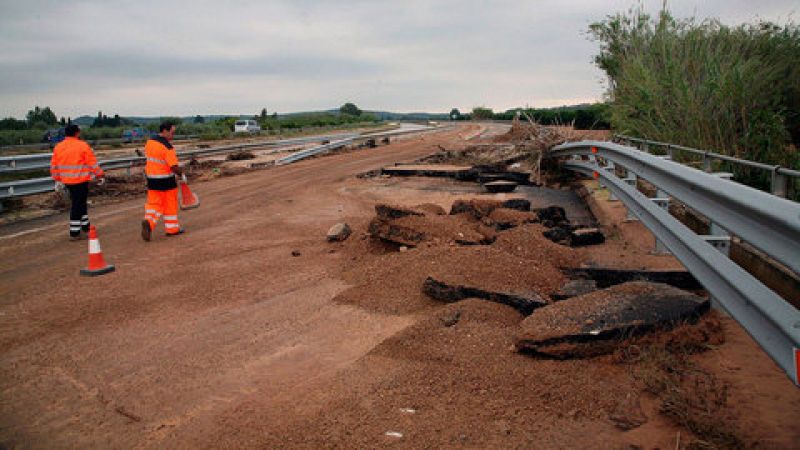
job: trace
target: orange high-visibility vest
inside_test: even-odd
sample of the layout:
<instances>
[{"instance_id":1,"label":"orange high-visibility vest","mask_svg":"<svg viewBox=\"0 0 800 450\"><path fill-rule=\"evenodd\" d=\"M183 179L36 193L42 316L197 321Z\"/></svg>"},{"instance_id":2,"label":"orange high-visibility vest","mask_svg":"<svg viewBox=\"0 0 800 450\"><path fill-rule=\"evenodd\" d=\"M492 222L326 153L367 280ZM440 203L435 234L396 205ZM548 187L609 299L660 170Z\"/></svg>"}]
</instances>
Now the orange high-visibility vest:
<instances>
[{"instance_id":1,"label":"orange high-visibility vest","mask_svg":"<svg viewBox=\"0 0 800 450\"><path fill-rule=\"evenodd\" d=\"M176 189L177 185L174 174L170 168L179 164L176 153L172 145L164 138L159 136L148 140L145 146L146 163L145 168L145 173L147 180L147 187L151 190L167 190Z\"/></svg>"},{"instance_id":2,"label":"orange high-visibility vest","mask_svg":"<svg viewBox=\"0 0 800 450\"><path fill-rule=\"evenodd\" d=\"M55 180L67 184L75 184L82 183L103 175L103 171L99 166L95 156L90 147L86 142L74 137L66 137L64 140L55 146L51 160L51 177Z\"/></svg>"}]
</instances>

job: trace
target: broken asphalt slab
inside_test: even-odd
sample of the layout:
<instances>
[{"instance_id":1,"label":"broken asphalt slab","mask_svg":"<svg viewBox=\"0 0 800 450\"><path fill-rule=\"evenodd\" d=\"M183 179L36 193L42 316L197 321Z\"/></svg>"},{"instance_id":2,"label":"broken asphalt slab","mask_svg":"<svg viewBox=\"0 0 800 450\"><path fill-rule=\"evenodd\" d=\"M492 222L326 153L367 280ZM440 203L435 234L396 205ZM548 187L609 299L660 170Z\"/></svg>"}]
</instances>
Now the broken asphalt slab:
<instances>
[{"instance_id":1,"label":"broken asphalt slab","mask_svg":"<svg viewBox=\"0 0 800 450\"><path fill-rule=\"evenodd\" d=\"M494 181L483 184L484 188L490 193L505 193L512 192L518 187L518 183L511 181Z\"/></svg>"},{"instance_id":2,"label":"broken asphalt slab","mask_svg":"<svg viewBox=\"0 0 800 450\"><path fill-rule=\"evenodd\" d=\"M470 166L440 165L397 165L395 166L385 167L381 169L382 174L393 176L415 176L438 177L443 177L454 178L458 180L475 180L477 177L477 172Z\"/></svg>"},{"instance_id":3,"label":"broken asphalt slab","mask_svg":"<svg viewBox=\"0 0 800 450\"><path fill-rule=\"evenodd\" d=\"M679 270L637 270L595 267L591 268L566 268L562 270L570 279L583 279L594 280L599 288L604 288L632 281L646 281L656 283L663 283L680 289L691 290L700 290L704 288L689 271Z\"/></svg>"},{"instance_id":4,"label":"broken asphalt slab","mask_svg":"<svg viewBox=\"0 0 800 450\"><path fill-rule=\"evenodd\" d=\"M529 315L537 308L547 305L549 303L542 299L538 294L531 292L526 294L494 291L474 286L468 286L456 284L451 284L428 277L423 284L423 292L430 297L443 302L450 303L456 302L468 298L478 298L504 304L513 307L525 315Z\"/></svg>"},{"instance_id":5,"label":"broken asphalt slab","mask_svg":"<svg viewBox=\"0 0 800 450\"><path fill-rule=\"evenodd\" d=\"M520 324L520 330L515 339L515 346L518 351L557 358L566 358L592 356L612 351L619 339L644 333L660 327L670 327L682 321L694 319L708 310L709 301L693 294L664 284L643 282L631 282L561 301L538 309Z\"/></svg>"}]
</instances>

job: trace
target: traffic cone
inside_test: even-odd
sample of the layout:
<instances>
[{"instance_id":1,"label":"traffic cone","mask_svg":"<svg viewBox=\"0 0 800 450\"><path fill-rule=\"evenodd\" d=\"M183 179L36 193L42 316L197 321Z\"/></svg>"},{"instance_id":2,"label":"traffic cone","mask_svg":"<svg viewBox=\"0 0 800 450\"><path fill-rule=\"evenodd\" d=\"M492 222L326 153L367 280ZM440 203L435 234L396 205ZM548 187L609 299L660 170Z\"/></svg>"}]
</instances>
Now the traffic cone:
<instances>
[{"instance_id":1,"label":"traffic cone","mask_svg":"<svg viewBox=\"0 0 800 450\"><path fill-rule=\"evenodd\" d=\"M180 186L180 208L184 210L191 209L199 207L200 203L199 197L194 193L191 190L188 185L187 180L185 175L182 175L181 181L179 182Z\"/></svg>"},{"instance_id":2,"label":"traffic cone","mask_svg":"<svg viewBox=\"0 0 800 450\"><path fill-rule=\"evenodd\" d=\"M98 238L95 226L91 224L89 232L89 239L88 243L89 247L89 252L88 269L80 269L80 274L84 276L96 276L115 271L115 267L106 263L104 259Z\"/></svg>"}]
</instances>

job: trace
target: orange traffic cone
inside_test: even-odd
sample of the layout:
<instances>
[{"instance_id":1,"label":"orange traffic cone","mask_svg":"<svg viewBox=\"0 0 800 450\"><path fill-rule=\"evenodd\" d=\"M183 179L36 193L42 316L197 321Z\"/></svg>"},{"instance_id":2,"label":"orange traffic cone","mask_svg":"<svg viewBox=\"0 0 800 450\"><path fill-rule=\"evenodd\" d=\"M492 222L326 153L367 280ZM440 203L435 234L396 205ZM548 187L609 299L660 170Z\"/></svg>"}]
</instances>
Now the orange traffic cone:
<instances>
[{"instance_id":1,"label":"orange traffic cone","mask_svg":"<svg viewBox=\"0 0 800 450\"><path fill-rule=\"evenodd\" d=\"M80 274L86 276L96 276L115 271L115 267L106 263L104 259L98 238L95 226L91 224L89 232L89 254L88 269L80 269Z\"/></svg>"},{"instance_id":2,"label":"orange traffic cone","mask_svg":"<svg viewBox=\"0 0 800 450\"><path fill-rule=\"evenodd\" d=\"M200 199L196 194L192 192L187 183L186 175L183 175L181 181L179 182L180 186L180 208L184 210L191 209L199 207L200 203Z\"/></svg>"}]
</instances>

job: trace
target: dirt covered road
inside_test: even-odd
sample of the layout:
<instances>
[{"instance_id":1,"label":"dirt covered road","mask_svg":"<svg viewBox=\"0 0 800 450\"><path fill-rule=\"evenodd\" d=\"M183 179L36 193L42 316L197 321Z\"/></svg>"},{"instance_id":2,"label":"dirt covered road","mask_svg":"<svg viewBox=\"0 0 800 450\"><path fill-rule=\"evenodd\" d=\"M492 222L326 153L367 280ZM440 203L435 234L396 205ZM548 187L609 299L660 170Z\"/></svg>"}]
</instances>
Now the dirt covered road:
<instances>
[{"instance_id":1,"label":"dirt covered road","mask_svg":"<svg viewBox=\"0 0 800 450\"><path fill-rule=\"evenodd\" d=\"M442 248L416 249L401 254L378 246L364 234L376 202L390 200L403 204L452 202L447 191L407 182L361 180L355 176L398 161L411 161L441 149L465 147L465 139L486 130L484 125L462 125L453 130L401 140L390 145L339 154L194 185L202 200L201 208L179 214L187 234L167 240L159 227L152 242L142 242L138 235L143 197L90 210L107 260L118 267L115 273L91 279L77 276L86 261L86 244L66 241L66 220L62 215L0 230L0 446L28 448L115 448L438 447L620 447L627 444L673 446L689 442L683 429L659 415L657 400L644 394L626 366L615 362L534 360L509 349L514 328L522 316L506 306L474 300L443 306L423 296L416 284L429 267L458 267L462 250ZM696 363L749 392L729 394L751 414L732 422L760 429L749 438L781 446L799 437L800 397L788 381L732 322L712 317L704 326L713 328L720 320L728 332L727 351L708 352ZM521 229L498 239L498 248L517 254L515 262L541 255ZM343 219L352 225L355 233L342 245L324 242L327 228ZM641 410L650 420L626 433L609 418L618 412L625 419ZM439 322L458 309L459 326L443 328ZM485 258L481 248L469 248L471 259Z\"/></svg>"}]
</instances>

